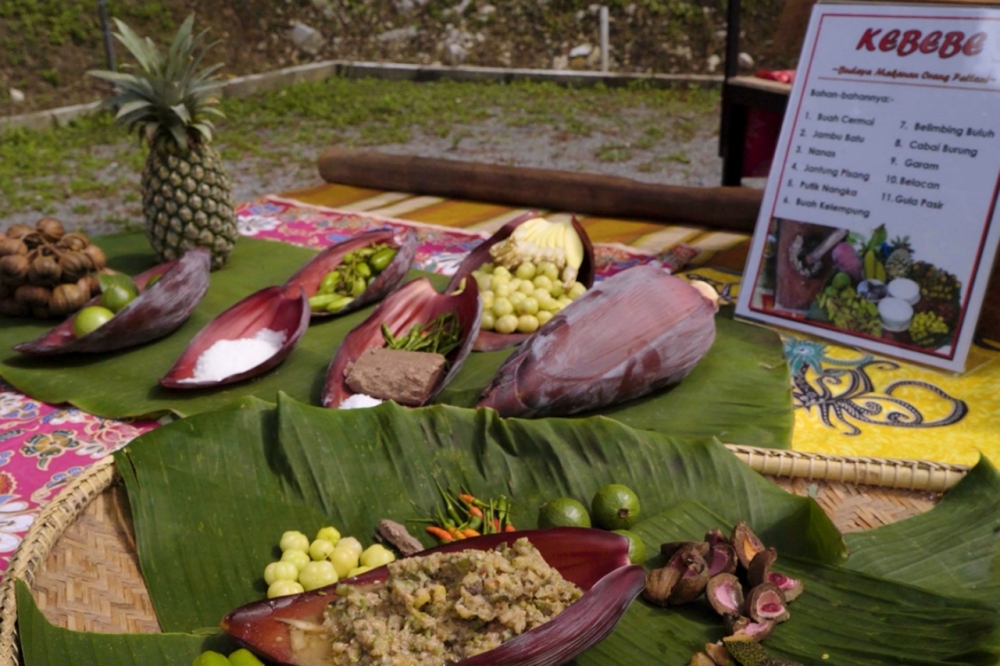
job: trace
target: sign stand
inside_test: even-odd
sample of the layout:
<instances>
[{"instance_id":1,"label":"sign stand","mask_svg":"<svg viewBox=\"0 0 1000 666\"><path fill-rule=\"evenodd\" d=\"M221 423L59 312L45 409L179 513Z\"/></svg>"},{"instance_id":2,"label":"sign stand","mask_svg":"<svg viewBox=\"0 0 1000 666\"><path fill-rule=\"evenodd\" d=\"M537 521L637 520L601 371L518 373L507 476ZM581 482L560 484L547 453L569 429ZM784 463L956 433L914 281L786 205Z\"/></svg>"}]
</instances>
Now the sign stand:
<instances>
[{"instance_id":1,"label":"sign stand","mask_svg":"<svg viewBox=\"0 0 1000 666\"><path fill-rule=\"evenodd\" d=\"M739 316L831 339L839 343L956 372L963 372L1000 237L1000 113L1000 10L949 6L823 4L815 5L765 193L736 311Z\"/></svg>"}]
</instances>

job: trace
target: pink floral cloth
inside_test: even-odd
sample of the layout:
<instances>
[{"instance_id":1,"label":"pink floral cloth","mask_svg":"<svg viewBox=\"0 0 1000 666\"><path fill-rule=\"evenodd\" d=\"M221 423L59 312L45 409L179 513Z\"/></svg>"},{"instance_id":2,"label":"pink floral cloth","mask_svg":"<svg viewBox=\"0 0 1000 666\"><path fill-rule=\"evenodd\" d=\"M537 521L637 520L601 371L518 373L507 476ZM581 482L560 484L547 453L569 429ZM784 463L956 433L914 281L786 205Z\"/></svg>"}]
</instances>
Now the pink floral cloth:
<instances>
[{"instance_id":1,"label":"pink floral cloth","mask_svg":"<svg viewBox=\"0 0 1000 666\"><path fill-rule=\"evenodd\" d=\"M171 419L156 421L148 419L126 420L103 419L68 406L53 406L32 399L0 380L0 574L4 570L39 511L69 480L83 472L89 465L119 449L136 437ZM274 197L266 197L237 207L240 234L315 248L324 248L374 228L416 229L420 240L416 261L416 268L443 274L452 274L467 252L484 240L488 234L406 222L362 214L346 213ZM595 249L598 277L603 278L635 265L656 263L674 271L692 258L698 251L681 245L665 255L652 255L614 245L598 245Z\"/></svg>"}]
</instances>

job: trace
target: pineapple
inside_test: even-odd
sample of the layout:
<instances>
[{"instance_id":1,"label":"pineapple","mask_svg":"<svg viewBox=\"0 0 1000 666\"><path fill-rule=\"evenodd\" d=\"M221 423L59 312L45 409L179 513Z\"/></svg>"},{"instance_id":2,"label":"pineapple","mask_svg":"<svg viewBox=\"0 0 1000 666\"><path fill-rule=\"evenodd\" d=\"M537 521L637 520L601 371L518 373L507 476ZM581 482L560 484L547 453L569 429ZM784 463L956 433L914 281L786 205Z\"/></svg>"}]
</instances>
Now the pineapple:
<instances>
[{"instance_id":1,"label":"pineapple","mask_svg":"<svg viewBox=\"0 0 1000 666\"><path fill-rule=\"evenodd\" d=\"M887 274L891 279L907 277L913 262L912 256L910 251L903 247L900 247L893 250L887 259L885 265L885 269Z\"/></svg>"},{"instance_id":2,"label":"pineapple","mask_svg":"<svg viewBox=\"0 0 1000 666\"><path fill-rule=\"evenodd\" d=\"M215 65L199 70L202 58L211 45L201 46L206 31L192 38L193 14L183 22L166 54L162 53L149 38L142 39L124 23L115 19L118 31L115 36L137 60L138 68L135 74L91 70L90 75L111 82L116 88L116 94L103 102L103 107L117 109L116 122L138 132L146 141L150 150L141 179L142 198L147 237L161 261L176 259L189 249L200 246L211 250L213 270L223 266L233 248L237 235L232 187L219 155L211 145L213 125L208 115L223 116L214 106L219 101L210 95L219 80L213 74L222 65Z\"/></svg>"}]
</instances>

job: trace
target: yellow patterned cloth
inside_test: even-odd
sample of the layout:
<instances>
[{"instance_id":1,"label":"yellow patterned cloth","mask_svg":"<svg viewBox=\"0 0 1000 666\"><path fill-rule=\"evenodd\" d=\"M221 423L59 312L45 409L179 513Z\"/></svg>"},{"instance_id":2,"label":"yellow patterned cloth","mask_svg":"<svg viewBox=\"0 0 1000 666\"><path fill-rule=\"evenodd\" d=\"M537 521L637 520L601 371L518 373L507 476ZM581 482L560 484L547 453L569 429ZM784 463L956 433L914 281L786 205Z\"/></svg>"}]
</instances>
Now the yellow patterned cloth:
<instances>
[{"instance_id":1,"label":"yellow patterned cloth","mask_svg":"<svg viewBox=\"0 0 1000 666\"><path fill-rule=\"evenodd\" d=\"M791 372L796 417L793 450L844 456L912 459L974 465L980 453L1000 462L1000 353L973 346L966 373L959 376L841 346L798 333L780 331ZM657 255L683 243L700 251L683 275L690 280L703 280L714 285L728 303L735 303L749 241L748 235L684 226L667 226L639 221L577 215L593 242L622 244ZM327 184L282 195L310 204L456 228L491 232L527 210L500 205ZM538 210L551 219L569 218L570 212Z\"/></svg>"}]
</instances>

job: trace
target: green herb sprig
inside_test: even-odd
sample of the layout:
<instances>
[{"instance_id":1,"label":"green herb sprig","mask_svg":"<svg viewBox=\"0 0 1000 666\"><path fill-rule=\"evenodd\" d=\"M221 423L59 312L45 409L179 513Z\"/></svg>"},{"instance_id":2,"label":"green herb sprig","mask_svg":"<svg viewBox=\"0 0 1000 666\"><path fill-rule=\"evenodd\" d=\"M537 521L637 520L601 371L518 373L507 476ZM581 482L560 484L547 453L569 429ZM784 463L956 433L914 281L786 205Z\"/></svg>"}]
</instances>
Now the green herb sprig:
<instances>
[{"instance_id":1,"label":"green herb sprig","mask_svg":"<svg viewBox=\"0 0 1000 666\"><path fill-rule=\"evenodd\" d=\"M455 313L449 312L442 314L427 324L414 324L405 335L398 337L393 336L387 325L382 324L382 332L386 342L386 348L391 349L432 353L437 353L446 356L461 345L461 325Z\"/></svg>"}]
</instances>

